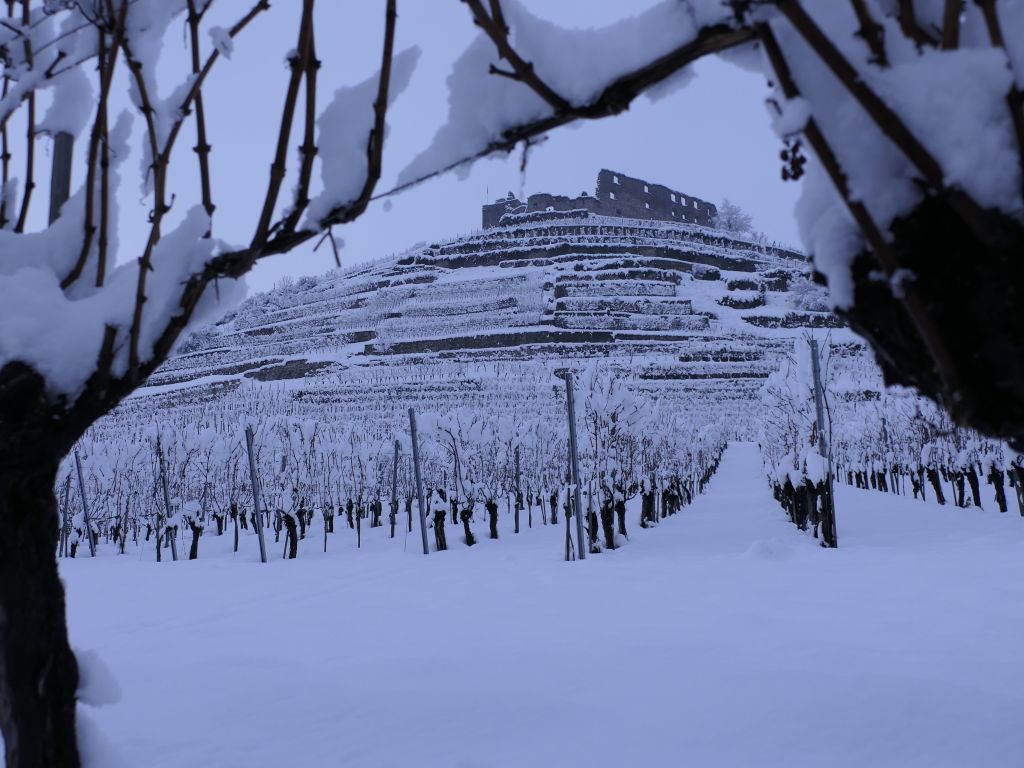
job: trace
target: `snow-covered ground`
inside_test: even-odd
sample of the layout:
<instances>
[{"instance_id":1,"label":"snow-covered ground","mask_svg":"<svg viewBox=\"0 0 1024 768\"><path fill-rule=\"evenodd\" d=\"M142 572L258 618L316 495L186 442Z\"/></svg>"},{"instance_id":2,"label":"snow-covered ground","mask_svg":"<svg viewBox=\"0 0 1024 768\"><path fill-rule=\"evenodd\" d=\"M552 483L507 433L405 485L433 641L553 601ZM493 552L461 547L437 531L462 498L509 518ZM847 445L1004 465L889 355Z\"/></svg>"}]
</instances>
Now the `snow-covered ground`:
<instances>
[{"instance_id":1,"label":"snow-covered ground","mask_svg":"<svg viewBox=\"0 0 1024 768\"><path fill-rule=\"evenodd\" d=\"M1024 521L1016 514L947 507L838 486L839 551L825 551L787 522L763 483L756 446L734 443L704 498L651 531L640 530L630 513L631 539L621 550L563 563L564 527L535 527L514 537L503 509L500 541L487 541L484 523L473 524L480 544L466 549L458 528L448 527L451 551L423 557L416 533L389 541L381 528L367 532L360 551L346 527L334 535L324 556L319 529L302 542L299 559L258 564L254 537L232 558L229 536L203 536L199 561L156 564L137 555L62 560L73 645L97 651L114 671L122 690L120 702L84 713L127 766L447 766L454 768L513 766L1024 766L1024 656L1019 649L1024 620Z\"/></svg>"}]
</instances>

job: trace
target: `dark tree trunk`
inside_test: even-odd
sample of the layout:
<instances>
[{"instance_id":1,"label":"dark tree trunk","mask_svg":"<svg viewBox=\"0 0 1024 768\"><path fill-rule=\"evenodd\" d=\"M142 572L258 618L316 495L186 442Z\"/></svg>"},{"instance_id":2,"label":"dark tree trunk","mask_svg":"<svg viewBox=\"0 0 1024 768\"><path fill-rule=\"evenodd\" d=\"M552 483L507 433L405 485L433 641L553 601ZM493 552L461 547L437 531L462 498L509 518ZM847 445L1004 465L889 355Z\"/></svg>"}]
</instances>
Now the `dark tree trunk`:
<instances>
[{"instance_id":1,"label":"dark tree trunk","mask_svg":"<svg viewBox=\"0 0 1024 768\"><path fill-rule=\"evenodd\" d=\"M464 508L461 513L461 519L464 526L465 542L467 546L473 546L476 542L470 527L470 522L472 515L471 509Z\"/></svg>"},{"instance_id":2,"label":"dark tree trunk","mask_svg":"<svg viewBox=\"0 0 1024 768\"><path fill-rule=\"evenodd\" d=\"M967 479L971 490L974 506L981 508L982 506L980 492L980 486L978 474L973 464L967 471Z\"/></svg>"},{"instance_id":3,"label":"dark tree trunk","mask_svg":"<svg viewBox=\"0 0 1024 768\"><path fill-rule=\"evenodd\" d=\"M288 515L282 515L284 525L286 529L286 546L288 559L295 559L297 555L297 550L298 532L295 518Z\"/></svg>"},{"instance_id":4,"label":"dark tree trunk","mask_svg":"<svg viewBox=\"0 0 1024 768\"><path fill-rule=\"evenodd\" d=\"M201 533L203 529L199 526L189 524L191 529L192 537L189 556L190 561L198 558L198 547Z\"/></svg>"},{"instance_id":5,"label":"dark tree trunk","mask_svg":"<svg viewBox=\"0 0 1024 768\"><path fill-rule=\"evenodd\" d=\"M434 515L434 524L435 542L437 551L442 551L447 549L444 527L446 515L445 511L437 511Z\"/></svg>"},{"instance_id":6,"label":"dark tree trunk","mask_svg":"<svg viewBox=\"0 0 1024 768\"><path fill-rule=\"evenodd\" d=\"M926 469L928 478L933 487L938 505L945 505L945 498L942 489L938 472L932 468Z\"/></svg>"},{"instance_id":7,"label":"dark tree trunk","mask_svg":"<svg viewBox=\"0 0 1024 768\"><path fill-rule=\"evenodd\" d=\"M999 468L995 466L991 466L989 471L988 480L994 487L997 505L1001 514L1007 512L1007 503L1004 488L1004 482L1003 471Z\"/></svg>"},{"instance_id":8,"label":"dark tree trunk","mask_svg":"<svg viewBox=\"0 0 1024 768\"><path fill-rule=\"evenodd\" d=\"M491 539L498 539L498 531L497 527L498 521L498 504L492 500L488 500L485 505L488 514L489 522L489 533Z\"/></svg>"},{"instance_id":9,"label":"dark tree trunk","mask_svg":"<svg viewBox=\"0 0 1024 768\"><path fill-rule=\"evenodd\" d=\"M642 494L642 504L641 527L647 528L650 523L656 522L657 518L657 513L655 507L655 496L653 491Z\"/></svg>"},{"instance_id":10,"label":"dark tree trunk","mask_svg":"<svg viewBox=\"0 0 1024 768\"><path fill-rule=\"evenodd\" d=\"M571 523L571 507L567 505L563 507L563 517L565 524L565 559L567 562L576 559L575 549L572 538Z\"/></svg>"},{"instance_id":11,"label":"dark tree trunk","mask_svg":"<svg viewBox=\"0 0 1024 768\"><path fill-rule=\"evenodd\" d=\"M1021 516L1024 517L1024 470L1015 464L1009 471L1009 476L1014 487L1018 505L1018 509Z\"/></svg>"},{"instance_id":12,"label":"dark tree trunk","mask_svg":"<svg viewBox=\"0 0 1024 768\"><path fill-rule=\"evenodd\" d=\"M0 723L8 768L79 767L75 729L75 698L78 681L77 663L69 645L65 623L65 600L55 557L59 523L54 487L59 457L55 455L46 461L30 460L23 465L4 460L0 480L0 617Z\"/></svg>"},{"instance_id":13,"label":"dark tree trunk","mask_svg":"<svg viewBox=\"0 0 1024 768\"><path fill-rule=\"evenodd\" d=\"M805 480L805 503L807 511L807 515L812 528L814 538L818 538L819 520L817 506L817 491L815 487L809 480Z\"/></svg>"},{"instance_id":14,"label":"dark tree trunk","mask_svg":"<svg viewBox=\"0 0 1024 768\"><path fill-rule=\"evenodd\" d=\"M611 502L605 502L601 508L601 522L605 539L605 545L608 550L615 550L614 529L615 519L614 512L614 508Z\"/></svg>"},{"instance_id":15,"label":"dark tree trunk","mask_svg":"<svg viewBox=\"0 0 1024 768\"><path fill-rule=\"evenodd\" d=\"M599 531L598 514L592 509L588 511L587 520L587 530L590 547L590 552L595 554L601 552L599 536Z\"/></svg>"},{"instance_id":16,"label":"dark tree trunk","mask_svg":"<svg viewBox=\"0 0 1024 768\"><path fill-rule=\"evenodd\" d=\"M956 506L961 507L966 507L965 486L965 477L964 473L957 471L954 476L954 493Z\"/></svg>"}]
</instances>

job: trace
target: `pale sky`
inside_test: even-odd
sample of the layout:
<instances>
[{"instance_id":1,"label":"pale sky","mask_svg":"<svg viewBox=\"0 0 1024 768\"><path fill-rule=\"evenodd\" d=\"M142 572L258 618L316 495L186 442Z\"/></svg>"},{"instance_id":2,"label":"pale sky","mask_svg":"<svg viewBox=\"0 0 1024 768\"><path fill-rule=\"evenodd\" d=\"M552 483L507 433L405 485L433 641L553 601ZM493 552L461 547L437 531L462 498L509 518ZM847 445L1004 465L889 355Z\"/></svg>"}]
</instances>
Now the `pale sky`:
<instances>
[{"instance_id":1,"label":"pale sky","mask_svg":"<svg viewBox=\"0 0 1024 768\"><path fill-rule=\"evenodd\" d=\"M792 213L799 185L780 181L779 141L771 131L764 103L768 90L764 79L715 58L699 62L693 83L653 104L643 96L622 116L557 130L542 144L532 148L525 178L519 172L520 154L478 162L464 181L450 174L392 198L389 212L379 200L357 222L334 230L344 240L343 265L350 265L400 252L417 243L462 235L480 227L480 205L511 190L518 195L543 191L571 195L593 190L598 169L606 167L662 184L719 204L727 196L753 216L756 227L773 239L797 246L799 242ZM231 60L219 62L204 88L212 153L215 235L233 243L248 242L258 216L276 137L287 76L285 54L294 46L300 0L279 0L237 39ZM423 52L409 87L391 109L380 192L390 188L401 168L426 147L448 112L445 80L453 63L475 34L466 6L457 0L399 0L396 50L418 44ZM336 87L362 81L379 67L384 0L321 0L317 22L320 104L325 106ZM564 26L602 26L654 4L652 0L524 0L533 13ZM283 276L318 275L334 267L329 247L313 253L311 245L261 263L248 278L250 291L268 289ZM128 245L143 237L147 204L138 193L138 154L128 161L121 198L123 241L120 260L137 256ZM190 121L178 145L177 172L172 178L176 216L199 200L191 148L196 138ZM175 26L167 39L163 96L182 78L186 41ZM217 0L211 12L211 23L228 26L250 6L249 0ZM289 172L296 172L302 125L300 103L292 136ZM141 120L136 119L135 153L142 144ZM286 200L294 180L287 180L281 198Z\"/></svg>"}]
</instances>

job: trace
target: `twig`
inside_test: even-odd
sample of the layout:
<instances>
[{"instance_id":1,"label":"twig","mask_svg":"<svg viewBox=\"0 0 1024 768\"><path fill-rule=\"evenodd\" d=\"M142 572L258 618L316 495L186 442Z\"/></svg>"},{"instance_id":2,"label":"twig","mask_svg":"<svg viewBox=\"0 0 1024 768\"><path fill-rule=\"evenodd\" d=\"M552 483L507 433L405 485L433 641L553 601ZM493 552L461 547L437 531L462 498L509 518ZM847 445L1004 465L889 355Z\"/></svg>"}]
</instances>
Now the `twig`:
<instances>
[{"instance_id":1,"label":"twig","mask_svg":"<svg viewBox=\"0 0 1024 768\"><path fill-rule=\"evenodd\" d=\"M960 17L962 6L962 0L945 0L943 18L941 47L945 50L953 50L957 49L959 45L960 23Z\"/></svg>"},{"instance_id":2,"label":"twig","mask_svg":"<svg viewBox=\"0 0 1024 768\"><path fill-rule=\"evenodd\" d=\"M938 42L933 38L918 24L914 7L913 0L899 0L898 20L903 34L908 38L914 41L919 50L926 45L933 46Z\"/></svg>"},{"instance_id":3,"label":"twig","mask_svg":"<svg viewBox=\"0 0 1024 768\"><path fill-rule=\"evenodd\" d=\"M5 120L0 129L0 163L2 163L2 188L0 188L0 230L5 229L8 223L7 204L7 199L11 153L10 154L7 124ZM9 92L10 80L5 66L2 89L2 96L5 100ZM7 0L7 15L10 19L13 15L14 0Z\"/></svg>"},{"instance_id":4,"label":"twig","mask_svg":"<svg viewBox=\"0 0 1024 768\"><path fill-rule=\"evenodd\" d=\"M150 215L151 223L157 227L156 239L159 240L159 223L166 211L165 194L165 177L166 159L161 152L155 118L155 108L149 94L142 62L135 57L131 44L123 30L117 42L124 55L139 95L139 109L144 118L150 154L150 169L153 175L154 205Z\"/></svg>"},{"instance_id":5,"label":"twig","mask_svg":"<svg viewBox=\"0 0 1024 768\"><path fill-rule=\"evenodd\" d=\"M303 76L301 52L307 50L309 34L313 24L312 20L314 0L303 0L303 7L296 53L289 58L289 65L291 72L282 111L275 156L270 169L270 177L263 207L251 245L251 250L257 251L266 243L270 230L270 226L277 200L286 172L286 163L289 139L297 101L299 89Z\"/></svg>"},{"instance_id":6,"label":"twig","mask_svg":"<svg viewBox=\"0 0 1024 768\"><path fill-rule=\"evenodd\" d=\"M360 195L353 201L346 204L342 209L333 211L320 223L321 227L351 221L363 212L371 199L381 174L392 63L396 21L397 17L395 0L387 0L385 20L385 32L377 96L374 103L374 125L367 142L368 171Z\"/></svg>"},{"instance_id":7,"label":"twig","mask_svg":"<svg viewBox=\"0 0 1024 768\"><path fill-rule=\"evenodd\" d=\"M208 158L211 148L207 140L204 105L201 88L196 90L194 101L195 105L197 143L194 149L198 157L202 204L210 220L210 227L206 234L206 238L212 236L212 219L215 207L212 201L211 183ZM201 70L199 44L199 26L203 14L210 5L205 6L202 13L197 12L194 0L188 0L188 23L190 34L191 57L193 73L197 78Z\"/></svg>"},{"instance_id":8,"label":"twig","mask_svg":"<svg viewBox=\"0 0 1024 768\"><path fill-rule=\"evenodd\" d=\"M321 64L316 57L314 27L312 16L307 20L308 26L305 49L299 51L305 84L305 104L304 137L303 143L300 147L301 161L298 184L294 198L292 209L283 224L283 229L294 230L310 201L308 195L315 157L318 151L315 141L316 103L316 77Z\"/></svg>"},{"instance_id":9,"label":"twig","mask_svg":"<svg viewBox=\"0 0 1024 768\"><path fill-rule=\"evenodd\" d=\"M491 12L489 16L480 0L463 0L469 7L475 24L481 28L493 42L501 58L508 62L512 68L512 72L491 69L493 72L519 81L526 85L545 101L554 110L558 112L570 109L571 105L536 74L532 63L522 59L509 41L509 29L504 19L500 0L489 0Z\"/></svg>"},{"instance_id":10,"label":"twig","mask_svg":"<svg viewBox=\"0 0 1024 768\"><path fill-rule=\"evenodd\" d=\"M110 193L109 174L110 158L108 111L107 100L103 99L98 106L99 113L98 117L101 121L100 192L100 217L97 253L97 262L96 287L102 287L105 281L106 265L109 237L109 225Z\"/></svg>"},{"instance_id":11,"label":"twig","mask_svg":"<svg viewBox=\"0 0 1024 768\"><path fill-rule=\"evenodd\" d=\"M875 21L866 5L865 0L851 0L860 28L856 34L862 38L868 46L872 54L872 62L885 69L889 66L884 40L884 28Z\"/></svg>"},{"instance_id":12,"label":"twig","mask_svg":"<svg viewBox=\"0 0 1024 768\"><path fill-rule=\"evenodd\" d=\"M34 177L35 131L35 90L33 87L27 94L26 162L25 185L20 212L14 231L20 234L24 231L32 195L35 186ZM30 37L25 36L23 45L27 68L31 71L34 62L32 45ZM22 16L23 26L27 26L31 19L30 0L22 0Z\"/></svg>"},{"instance_id":13,"label":"twig","mask_svg":"<svg viewBox=\"0 0 1024 768\"><path fill-rule=\"evenodd\" d=\"M100 77L100 88L97 117L92 126L88 148L85 193L84 237L77 261L68 274L61 282L61 288L66 289L80 278L88 259L96 229L94 221L95 176L99 146L103 136L103 127L100 122L99 114L105 112L118 55L119 43L123 30L128 4L122 0L121 8L113 30L113 39L108 52L106 48L106 32L101 29L97 30L100 37L98 42Z\"/></svg>"},{"instance_id":14,"label":"twig","mask_svg":"<svg viewBox=\"0 0 1024 768\"><path fill-rule=\"evenodd\" d=\"M337 267L340 268L341 264L340 257L336 241L333 236L332 228L329 227L324 233L313 249L314 252L318 251L323 242L328 241L330 242L335 262Z\"/></svg>"}]
</instances>

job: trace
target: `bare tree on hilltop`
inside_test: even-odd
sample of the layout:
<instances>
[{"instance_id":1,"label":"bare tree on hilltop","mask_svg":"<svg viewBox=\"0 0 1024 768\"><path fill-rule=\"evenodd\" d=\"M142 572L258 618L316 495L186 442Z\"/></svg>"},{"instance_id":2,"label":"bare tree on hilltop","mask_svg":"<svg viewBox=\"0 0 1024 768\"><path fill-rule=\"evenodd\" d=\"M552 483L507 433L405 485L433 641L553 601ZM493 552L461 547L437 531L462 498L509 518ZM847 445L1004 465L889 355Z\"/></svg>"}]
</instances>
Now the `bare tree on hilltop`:
<instances>
[{"instance_id":1,"label":"bare tree on hilltop","mask_svg":"<svg viewBox=\"0 0 1024 768\"><path fill-rule=\"evenodd\" d=\"M753 221L751 216L745 212L737 205L726 197L717 208L717 214L713 222L714 226L727 232L738 234L750 233L753 229Z\"/></svg>"},{"instance_id":2,"label":"bare tree on hilltop","mask_svg":"<svg viewBox=\"0 0 1024 768\"><path fill-rule=\"evenodd\" d=\"M332 99L320 105L314 0L293 2L295 25L274 29L290 70L280 111L255 104L252 114L220 114L216 128L237 135L254 119L280 125L265 178L261 160L251 163L252 178L229 180L266 188L246 232L222 232L214 211L219 179L212 178L204 85L210 72L269 8L269 0L254 0L228 28L210 26L206 15L215 0L6 0L0 42L4 54L0 122L0 639L0 724L9 768L80 765L74 728L78 665L68 643L63 592L55 562L58 522L54 483L59 464L85 430L140 385L167 358L179 337L262 258L283 253L361 215L375 194L381 172L388 106L411 78L418 51L393 51L397 0L388 0L379 74L351 87L328 83ZM641 94L667 81L701 56L719 52L767 76L786 179L807 176L799 213L802 235L838 312L871 343L889 380L912 385L944 405L958 422L1024 445L1024 196L1024 58L1007 52L1024 38L1024 4L1000 0L919 3L873 0L669 0L609 28L563 30L534 20L513 0L463 0L480 32L448 78L450 114L429 148L402 172L392 193L489 154L526 146L562 124L620 114ZM115 113L114 87L123 88L143 127L141 146L147 237L138 252L119 260L116 188L131 139L127 115ZM28 232L38 170L36 143L52 136L51 224ZM173 89L159 87L159 43L184 19L190 61ZM172 167L195 162L194 189L176 187ZM82 185L70 195L72 148L76 147ZM195 139L193 153L176 152L186 126ZM324 191L311 196L311 181L318 168ZM53 107L37 115L45 91ZM13 133L15 113L26 131ZM807 150L818 160L804 169Z\"/></svg>"}]
</instances>

